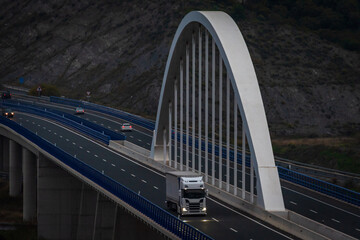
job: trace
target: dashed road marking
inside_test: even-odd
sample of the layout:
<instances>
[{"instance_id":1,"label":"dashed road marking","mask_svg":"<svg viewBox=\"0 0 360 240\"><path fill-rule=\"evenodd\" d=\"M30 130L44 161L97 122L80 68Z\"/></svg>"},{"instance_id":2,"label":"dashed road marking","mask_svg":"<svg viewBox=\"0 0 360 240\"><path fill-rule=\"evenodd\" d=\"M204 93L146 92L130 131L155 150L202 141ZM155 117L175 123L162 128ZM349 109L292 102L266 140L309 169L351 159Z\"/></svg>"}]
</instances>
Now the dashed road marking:
<instances>
[{"instance_id":1,"label":"dashed road marking","mask_svg":"<svg viewBox=\"0 0 360 240\"><path fill-rule=\"evenodd\" d=\"M150 145L150 143L147 143L147 145Z\"/></svg>"},{"instance_id":2,"label":"dashed road marking","mask_svg":"<svg viewBox=\"0 0 360 240\"><path fill-rule=\"evenodd\" d=\"M48 132L52 132L49 128Z\"/></svg>"},{"instance_id":3,"label":"dashed road marking","mask_svg":"<svg viewBox=\"0 0 360 240\"><path fill-rule=\"evenodd\" d=\"M156 186L152 186L156 189L158 189L158 187Z\"/></svg>"},{"instance_id":4,"label":"dashed road marking","mask_svg":"<svg viewBox=\"0 0 360 240\"><path fill-rule=\"evenodd\" d=\"M35 122L32 122L32 124L35 124Z\"/></svg>"},{"instance_id":5,"label":"dashed road marking","mask_svg":"<svg viewBox=\"0 0 360 240\"><path fill-rule=\"evenodd\" d=\"M331 220L335 222L339 223L341 222L337 220L332 218Z\"/></svg>"},{"instance_id":6,"label":"dashed road marking","mask_svg":"<svg viewBox=\"0 0 360 240\"><path fill-rule=\"evenodd\" d=\"M142 142L142 140L140 139L137 140L140 142Z\"/></svg>"},{"instance_id":7,"label":"dashed road marking","mask_svg":"<svg viewBox=\"0 0 360 240\"><path fill-rule=\"evenodd\" d=\"M318 213L314 210L310 209L310 211L316 214Z\"/></svg>"},{"instance_id":8,"label":"dashed road marking","mask_svg":"<svg viewBox=\"0 0 360 240\"><path fill-rule=\"evenodd\" d=\"M114 167L117 165L114 164L110 164Z\"/></svg>"},{"instance_id":9,"label":"dashed road marking","mask_svg":"<svg viewBox=\"0 0 360 240\"><path fill-rule=\"evenodd\" d=\"M238 231L232 228L229 229L232 230L234 232L238 232Z\"/></svg>"},{"instance_id":10,"label":"dashed road marking","mask_svg":"<svg viewBox=\"0 0 360 240\"><path fill-rule=\"evenodd\" d=\"M121 169L121 171L125 172L125 169Z\"/></svg>"},{"instance_id":11,"label":"dashed road marking","mask_svg":"<svg viewBox=\"0 0 360 240\"><path fill-rule=\"evenodd\" d=\"M212 218L214 221L218 222L220 221L214 218Z\"/></svg>"},{"instance_id":12,"label":"dashed road marking","mask_svg":"<svg viewBox=\"0 0 360 240\"><path fill-rule=\"evenodd\" d=\"M87 149L87 153L90 153L89 149L88 151Z\"/></svg>"},{"instance_id":13,"label":"dashed road marking","mask_svg":"<svg viewBox=\"0 0 360 240\"><path fill-rule=\"evenodd\" d=\"M136 177L136 175L132 174L131 175L132 177Z\"/></svg>"},{"instance_id":14,"label":"dashed road marking","mask_svg":"<svg viewBox=\"0 0 360 240\"><path fill-rule=\"evenodd\" d=\"M37 126L40 127L39 123Z\"/></svg>"},{"instance_id":15,"label":"dashed road marking","mask_svg":"<svg viewBox=\"0 0 360 240\"><path fill-rule=\"evenodd\" d=\"M98 158L98 155L95 154L94 156L97 158Z\"/></svg>"},{"instance_id":16,"label":"dashed road marking","mask_svg":"<svg viewBox=\"0 0 360 240\"><path fill-rule=\"evenodd\" d=\"M142 181L142 182L147 183L147 181L143 180Z\"/></svg>"},{"instance_id":17,"label":"dashed road marking","mask_svg":"<svg viewBox=\"0 0 360 240\"><path fill-rule=\"evenodd\" d=\"M296 202L290 201L291 204L296 205L298 204Z\"/></svg>"},{"instance_id":18,"label":"dashed road marking","mask_svg":"<svg viewBox=\"0 0 360 240\"><path fill-rule=\"evenodd\" d=\"M54 135L57 135L56 131L55 133L54 131Z\"/></svg>"},{"instance_id":19,"label":"dashed road marking","mask_svg":"<svg viewBox=\"0 0 360 240\"><path fill-rule=\"evenodd\" d=\"M107 162L107 160L105 159L101 159L105 162Z\"/></svg>"},{"instance_id":20,"label":"dashed road marking","mask_svg":"<svg viewBox=\"0 0 360 240\"><path fill-rule=\"evenodd\" d=\"M76 145L76 143L74 142L71 143L74 145Z\"/></svg>"},{"instance_id":21,"label":"dashed road marking","mask_svg":"<svg viewBox=\"0 0 360 240\"><path fill-rule=\"evenodd\" d=\"M78 147L81 149L83 149L83 147L81 146Z\"/></svg>"},{"instance_id":22,"label":"dashed road marking","mask_svg":"<svg viewBox=\"0 0 360 240\"><path fill-rule=\"evenodd\" d=\"M70 139L66 139L67 143L69 140Z\"/></svg>"},{"instance_id":23,"label":"dashed road marking","mask_svg":"<svg viewBox=\"0 0 360 240\"><path fill-rule=\"evenodd\" d=\"M101 122L101 126L104 126L103 122L102 124Z\"/></svg>"},{"instance_id":24,"label":"dashed road marking","mask_svg":"<svg viewBox=\"0 0 360 240\"><path fill-rule=\"evenodd\" d=\"M118 132L118 129L115 129L116 132Z\"/></svg>"},{"instance_id":25,"label":"dashed road marking","mask_svg":"<svg viewBox=\"0 0 360 240\"><path fill-rule=\"evenodd\" d=\"M110 128L112 127L108 126L109 129L112 129Z\"/></svg>"},{"instance_id":26,"label":"dashed road marking","mask_svg":"<svg viewBox=\"0 0 360 240\"><path fill-rule=\"evenodd\" d=\"M360 232L360 229L356 228L355 230Z\"/></svg>"},{"instance_id":27,"label":"dashed road marking","mask_svg":"<svg viewBox=\"0 0 360 240\"><path fill-rule=\"evenodd\" d=\"M63 138L62 134L61 136L60 134L60 138Z\"/></svg>"},{"instance_id":28,"label":"dashed road marking","mask_svg":"<svg viewBox=\"0 0 360 240\"><path fill-rule=\"evenodd\" d=\"M135 138L131 135L130 136L131 138Z\"/></svg>"},{"instance_id":29,"label":"dashed road marking","mask_svg":"<svg viewBox=\"0 0 360 240\"><path fill-rule=\"evenodd\" d=\"M29 122L28 118L26 121L27 122Z\"/></svg>"}]
</instances>

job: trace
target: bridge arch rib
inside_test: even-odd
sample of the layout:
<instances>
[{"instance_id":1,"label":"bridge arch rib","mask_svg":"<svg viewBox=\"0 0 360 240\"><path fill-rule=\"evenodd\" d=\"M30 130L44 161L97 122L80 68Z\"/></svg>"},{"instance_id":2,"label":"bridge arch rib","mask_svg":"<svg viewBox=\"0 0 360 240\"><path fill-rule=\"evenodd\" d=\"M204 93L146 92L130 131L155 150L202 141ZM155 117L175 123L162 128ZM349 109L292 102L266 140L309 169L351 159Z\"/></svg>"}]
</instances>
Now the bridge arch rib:
<instances>
[{"instance_id":1,"label":"bridge arch rib","mask_svg":"<svg viewBox=\"0 0 360 240\"><path fill-rule=\"evenodd\" d=\"M178 28L171 46L164 74L157 115L151 154L154 160L161 161L181 170L199 171L203 173L207 182L230 191L231 187L234 194L238 195L238 181L242 185L240 194L243 198L253 202L254 187L257 194L257 204L269 211L285 211L278 173L275 164L265 112L255 71L245 42L238 27L231 17L223 12L194 11L185 16ZM234 172L230 173L230 144L234 143L234 162L245 162L245 146L246 138L250 152L250 187L245 185L246 179L246 169L242 166L242 181L237 180L237 164L233 164ZM243 138L242 142L243 146L242 161L237 161L237 116L241 116ZM230 112L230 95L233 101L233 112ZM211 135L209 141L209 115L212 119L210 129ZM209 97L209 80L212 81L211 90ZM211 154L204 154L198 146L202 146L206 153ZM226 147L221 147L225 137ZM253 172L256 177L256 188L254 182ZM209 110L209 98L212 102ZM216 151L215 144L220 146ZM223 127L226 137L222 134ZM198 152L196 157L195 152L196 147ZM229 132L232 125L233 132ZM246 189L250 192L245 195ZM231 115L233 120L230 125Z\"/></svg>"}]
</instances>

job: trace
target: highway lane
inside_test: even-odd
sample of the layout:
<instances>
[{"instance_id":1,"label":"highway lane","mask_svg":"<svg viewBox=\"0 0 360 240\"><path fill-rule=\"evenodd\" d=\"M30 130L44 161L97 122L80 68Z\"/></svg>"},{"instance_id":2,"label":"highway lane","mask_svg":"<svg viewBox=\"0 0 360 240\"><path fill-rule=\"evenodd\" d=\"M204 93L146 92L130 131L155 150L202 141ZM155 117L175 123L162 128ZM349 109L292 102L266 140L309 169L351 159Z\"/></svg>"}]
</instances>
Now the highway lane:
<instances>
[{"instance_id":1,"label":"highway lane","mask_svg":"<svg viewBox=\"0 0 360 240\"><path fill-rule=\"evenodd\" d=\"M50 142L60 147L77 158L94 167L105 174L119 182L129 187L134 191L149 199L156 204L165 208L165 180L163 175L130 160L98 143L83 137L75 132L67 130L60 126L38 118L26 114L16 113L15 121L20 122L23 126L45 138ZM210 197L208 200L209 214L205 217L182 217L192 225L205 232L216 239L222 239L226 238L233 239L263 239L265 235L267 239L292 239L288 235L277 230L272 227L253 218L216 202Z\"/></svg>"},{"instance_id":2,"label":"highway lane","mask_svg":"<svg viewBox=\"0 0 360 240\"><path fill-rule=\"evenodd\" d=\"M293 211L310 218L355 237L360 238L359 224L360 222L360 211L358 207L348 206L349 210L344 210L339 207L342 204L334 204L334 199L326 199L318 200L322 197L318 193L305 189L305 194L291 188L295 186L282 187L283 195L286 208ZM117 129L119 120L115 118L111 119L94 113L87 113L82 117L86 117L90 121L102 124L106 127L114 129ZM150 146L151 142L151 135L145 134L139 131L138 131L135 139L144 146ZM74 112L73 107L56 106L60 109L65 110L70 113ZM225 182L226 176L226 166L223 164L223 179ZM241 171L238 171L238 186L241 186ZM247 175L246 180L247 189L249 189L249 176ZM198 166L197 159L197 149L195 158L196 166ZM209 164L209 173L211 173L211 161ZM233 180L233 171L232 169L230 179ZM202 152L202 161L204 162L204 152ZM215 168L218 169L218 163ZM128 137L129 141L132 137ZM237 169L241 169L240 165ZM219 172L216 170L216 175ZM185 158L185 151L183 155ZM204 163L202 166L204 170ZM189 154L191 160L191 154Z\"/></svg>"}]
</instances>

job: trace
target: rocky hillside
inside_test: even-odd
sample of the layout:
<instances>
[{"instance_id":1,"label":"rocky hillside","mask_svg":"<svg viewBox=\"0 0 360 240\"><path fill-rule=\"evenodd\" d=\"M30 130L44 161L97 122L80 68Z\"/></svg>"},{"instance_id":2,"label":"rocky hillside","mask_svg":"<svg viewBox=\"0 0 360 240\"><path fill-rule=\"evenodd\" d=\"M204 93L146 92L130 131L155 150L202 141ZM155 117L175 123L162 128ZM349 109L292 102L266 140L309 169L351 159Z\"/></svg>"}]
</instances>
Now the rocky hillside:
<instances>
[{"instance_id":1,"label":"rocky hillside","mask_svg":"<svg viewBox=\"0 0 360 240\"><path fill-rule=\"evenodd\" d=\"M232 14L234 1L188 1L162 0L154 1L82 0L76 1L58 0L38 1L1 0L0 8L0 82L10 84L19 84L19 78L24 77L24 86L33 87L40 83L48 83L57 85L63 95L73 98L85 99L87 90L91 92L91 101L125 109L155 117L164 68L172 39L178 25L185 14L192 10L222 10ZM346 135L360 131L360 65L359 52L345 50L339 46L323 40L315 33L287 24L270 22L259 17L258 12L245 8L240 17L236 19L247 43L254 63L261 89L271 131L274 136L323 136Z\"/></svg>"}]
</instances>

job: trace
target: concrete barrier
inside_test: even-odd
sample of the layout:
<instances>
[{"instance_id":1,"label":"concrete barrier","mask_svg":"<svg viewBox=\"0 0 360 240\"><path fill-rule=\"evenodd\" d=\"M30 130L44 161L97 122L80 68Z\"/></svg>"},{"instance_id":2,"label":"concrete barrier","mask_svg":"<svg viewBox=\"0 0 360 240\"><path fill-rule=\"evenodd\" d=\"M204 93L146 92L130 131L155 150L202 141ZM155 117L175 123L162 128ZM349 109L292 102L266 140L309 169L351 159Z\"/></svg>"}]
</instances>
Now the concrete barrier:
<instances>
[{"instance_id":1,"label":"concrete barrier","mask_svg":"<svg viewBox=\"0 0 360 240\"><path fill-rule=\"evenodd\" d=\"M318 240L333 239L341 240L350 239L355 239L355 238L317 222L291 211L281 212L268 212L254 204L257 200L255 195L254 198L254 203L250 203L250 194L246 193L245 200L240 197L241 189L238 189L238 196L233 195L233 186L230 187L230 192L225 191L226 184L223 184L224 189L218 188L218 181L216 178L215 182L215 186L208 184L206 184L209 191L209 194L231 205L276 227L293 235L302 239L320 239ZM109 147L130 157L150 167L158 170L164 173L168 171L172 171L176 169L166 165L161 162L155 161L148 156L149 151L145 149L137 152L138 146L133 146L134 144L122 141L110 141ZM208 181L211 182L211 176Z\"/></svg>"}]
</instances>

